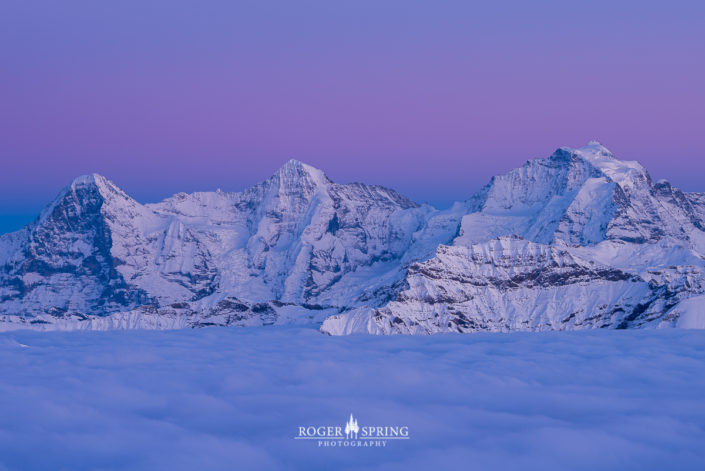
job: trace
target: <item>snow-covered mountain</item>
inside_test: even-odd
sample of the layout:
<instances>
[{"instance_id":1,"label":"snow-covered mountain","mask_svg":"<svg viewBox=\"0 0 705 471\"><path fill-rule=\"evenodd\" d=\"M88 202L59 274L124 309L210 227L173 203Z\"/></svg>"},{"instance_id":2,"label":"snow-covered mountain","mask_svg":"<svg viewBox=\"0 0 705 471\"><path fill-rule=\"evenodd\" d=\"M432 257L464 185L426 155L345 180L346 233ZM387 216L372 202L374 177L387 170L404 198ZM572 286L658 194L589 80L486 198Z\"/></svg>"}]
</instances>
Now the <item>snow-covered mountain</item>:
<instances>
[{"instance_id":1,"label":"snow-covered mountain","mask_svg":"<svg viewBox=\"0 0 705 471\"><path fill-rule=\"evenodd\" d=\"M673 325L705 328L705 223L702 194L683 193L666 182L653 183L648 173L639 163L619 161L599 143L593 142L580 149L560 148L547 159L532 160L505 175L496 177L468 202L469 212L463 217L458 235L450 245L440 245L432 259L412 265L407 272L404 288L393 301L380 308L364 307L327 318L321 330L334 335L361 332L381 334L492 331L651 327Z\"/></svg>"},{"instance_id":2,"label":"snow-covered mountain","mask_svg":"<svg viewBox=\"0 0 705 471\"><path fill-rule=\"evenodd\" d=\"M0 237L0 319L10 328L20 325L42 328L70 328L76 321L90 327L128 324L133 327L265 324L319 318L324 313L363 305L380 306L395 296L408 264L432 256L436 245L452 240L462 215L462 204L443 212L417 204L387 188L361 184L336 185L319 170L292 159L266 181L240 193L213 192L176 195L158 204L141 205L99 174L80 177L63 190L32 224L17 232ZM293 314L292 306L298 307L298 315ZM261 310L272 312L263 318Z\"/></svg>"},{"instance_id":3,"label":"snow-covered mountain","mask_svg":"<svg viewBox=\"0 0 705 471\"><path fill-rule=\"evenodd\" d=\"M321 331L332 334L365 333L417 333L671 326L705 327L705 208L705 194L684 193L665 182L654 183L639 163L619 161L598 142L577 149L561 148L548 158L533 160L506 175L495 177L475 196L444 211L416 203L387 188L360 184L336 184L319 170L292 159L267 180L240 193L214 192L175 195L158 204L141 205L99 174L77 178L31 224L17 232L0 236L0 328L74 329L159 328L323 322Z\"/></svg>"}]
</instances>

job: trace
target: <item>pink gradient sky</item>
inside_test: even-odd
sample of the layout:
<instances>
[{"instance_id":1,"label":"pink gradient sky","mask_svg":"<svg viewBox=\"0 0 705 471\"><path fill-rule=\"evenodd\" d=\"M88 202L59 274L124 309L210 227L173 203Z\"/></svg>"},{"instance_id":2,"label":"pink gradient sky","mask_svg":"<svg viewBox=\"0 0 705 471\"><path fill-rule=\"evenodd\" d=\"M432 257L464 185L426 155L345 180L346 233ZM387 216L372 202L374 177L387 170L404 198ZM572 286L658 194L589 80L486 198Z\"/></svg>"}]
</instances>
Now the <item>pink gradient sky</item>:
<instances>
[{"instance_id":1,"label":"pink gradient sky","mask_svg":"<svg viewBox=\"0 0 705 471\"><path fill-rule=\"evenodd\" d=\"M0 6L0 233L26 223L76 175L101 172L142 202L158 200L175 192L214 189L239 190L266 178L291 157L324 169L333 180L385 184L415 199L443 206L469 196L492 176L520 165L528 158L545 157L560 145L579 146L596 137L622 159L642 161L654 178L667 178L684 189L705 191L705 2L605 1L577 2L359 1L123 1L119 2L6 0Z\"/></svg>"}]
</instances>

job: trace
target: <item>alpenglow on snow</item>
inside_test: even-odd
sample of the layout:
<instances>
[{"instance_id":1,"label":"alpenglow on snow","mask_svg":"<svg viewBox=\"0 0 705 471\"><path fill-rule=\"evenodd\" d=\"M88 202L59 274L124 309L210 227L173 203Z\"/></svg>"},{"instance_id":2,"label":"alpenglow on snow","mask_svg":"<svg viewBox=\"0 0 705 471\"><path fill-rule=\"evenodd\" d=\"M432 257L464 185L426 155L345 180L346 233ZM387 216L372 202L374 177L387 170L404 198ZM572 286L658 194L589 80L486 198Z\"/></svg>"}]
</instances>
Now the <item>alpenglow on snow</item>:
<instances>
[{"instance_id":1,"label":"alpenglow on snow","mask_svg":"<svg viewBox=\"0 0 705 471\"><path fill-rule=\"evenodd\" d=\"M0 329L163 329L212 326L248 326L292 323L319 324L324 333L423 334L445 332L569 330L595 328L644 328L667 327L705 328L705 193L685 193L664 181L654 182L641 164L617 160L606 148L594 141L579 149L561 147L548 158L532 160L505 175L498 176L471 198L442 211L413 201L387 188L361 184L335 184L320 170L291 159L268 180L239 193L221 192L179 193L157 204L140 204L104 177L95 174L77 178L24 229L0 237Z\"/></svg>"}]
</instances>

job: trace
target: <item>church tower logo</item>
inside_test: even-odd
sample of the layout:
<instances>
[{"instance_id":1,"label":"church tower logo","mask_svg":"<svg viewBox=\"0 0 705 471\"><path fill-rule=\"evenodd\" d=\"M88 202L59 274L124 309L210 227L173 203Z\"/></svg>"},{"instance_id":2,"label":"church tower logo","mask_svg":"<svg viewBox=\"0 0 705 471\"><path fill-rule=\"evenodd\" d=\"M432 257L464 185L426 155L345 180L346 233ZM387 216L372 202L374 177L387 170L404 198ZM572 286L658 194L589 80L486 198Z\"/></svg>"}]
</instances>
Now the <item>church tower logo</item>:
<instances>
[{"instance_id":1,"label":"church tower logo","mask_svg":"<svg viewBox=\"0 0 705 471\"><path fill-rule=\"evenodd\" d=\"M359 427L357 421L351 413L348 421L345 426L346 439L358 439Z\"/></svg>"}]
</instances>

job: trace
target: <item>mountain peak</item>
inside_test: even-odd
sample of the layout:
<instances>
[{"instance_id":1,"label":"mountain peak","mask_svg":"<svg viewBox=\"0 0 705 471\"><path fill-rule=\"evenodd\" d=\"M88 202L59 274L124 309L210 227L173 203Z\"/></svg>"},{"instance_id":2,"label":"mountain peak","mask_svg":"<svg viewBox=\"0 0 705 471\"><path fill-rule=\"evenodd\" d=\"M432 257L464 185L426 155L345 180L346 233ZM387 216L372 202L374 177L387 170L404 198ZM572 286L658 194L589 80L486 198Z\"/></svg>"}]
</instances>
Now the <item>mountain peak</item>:
<instances>
[{"instance_id":1,"label":"mountain peak","mask_svg":"<svg viewBox=\"0 0 705 471\"><path fill-rule=\"evenodd\" d=\"M282 165L278 171L279 173L284 172L316 172L323 173L322 171L312 166L298 160L292 158Z\"/></svg>"},{"instance_id":2,"label":"mountain peak","mask_svg":"<svg viewBox=\"0 0 705 471\"><path fill-rule=\"evenodd\" d=\"M108 185L110 182L106 178L99 174L95 173L90 174L82 175L74 179L69 186L71 188L76 188L90 186L97 186L99 187Z\"/></svg>"},{"instance_id":3,"label":"mountain peak","mask_svg":"<svg viewBox=\"0 0 705 471\"><path fill-rule=\"evenodd\" d=\"M290 159L275 173L274 178L278 178L280 186L290 187L299 185L303 183L316 185L332 183L323 171L295 159Z\"/></svg>"},{"instance_id":4,"label":"mountain peak","mask_svg":"<svg viewBox=\"0 0 705 471\"><path fill-rule=\"evenodd\" d=\"M299 168L308 165L296 159L292 158L283 164L281 168Z\"/></svg>"},{"instance_id":5,"label":"mountain peak","mask_svg":"<svg viewBox=\"0 0 705 471\"><path fill-rule=\"evenodd\" d=\"M561 147L552 154L550 160L568 162L576 158L588 163L603 174L619 184L625 189L640 185L641 183L650 181L648 173L644 167L636 161L626 161L617 159L612 152L596 140L591 140L588 144L582 147L574 149L569 147Z\"/></svg>"},{"instance_id":6,"label":"mountain peak","mask_svg":"<svg viewBox=\"0 0 705 471\"><path fill-rule=\"evenodd\" d=\"M569 161L574 157L580 157L590 162L610 160L617 160L614 156L612 152L596 140L592 140L586 145L578 148L574 148L563 146L557 149L550 157L553 160L558 160Z\"/></svg>"},{"instance_id":7,"label":"mountain peak","mask_svg":"<svg viewBox=\"0 0 705 471\"><path fill-rule=\"evenodd\" d=\"M74 179L69 186L65 188L64 194L68 192L72 192L74 193L78 190L93 190L98 192L101 196L106 197L109 195L119 195L124 199L131 199L127 194L114 183L105 177L97 173L92 173L90 174L82 175Z\"/></svg>"},{"instance_id":8,"label":"mountain peak","mask_svg":"<svg viewBox=\"0 0 705 471\"><path fill-rule=\"evenodd\" d=\"M77 177L57 195L53 202L43 209L38 219L43 220L51 214L57 206L68 204L79 207L90 206L98 199L102 200L119 201L128 201L135 204L138 204L115 184L100 174L92 173Z\"/></svg>"},{"instance_id":9,"label":"mountain peak","mask_svg":"<svg viewBox=\"0 0 705 471\"><path fill-rule=\"evenodd\" d=\"M613 153L599 142L600 141L595 140L591 140L588 144L575 150L575 152L583 157L590 159L595 159L610 160L608 159L616 160Z\"/></svg>"}]
</instances>

